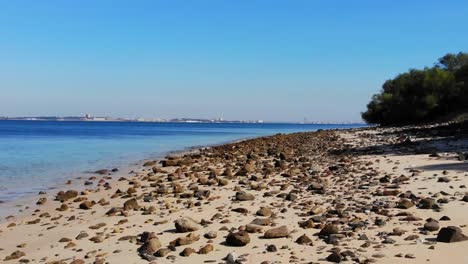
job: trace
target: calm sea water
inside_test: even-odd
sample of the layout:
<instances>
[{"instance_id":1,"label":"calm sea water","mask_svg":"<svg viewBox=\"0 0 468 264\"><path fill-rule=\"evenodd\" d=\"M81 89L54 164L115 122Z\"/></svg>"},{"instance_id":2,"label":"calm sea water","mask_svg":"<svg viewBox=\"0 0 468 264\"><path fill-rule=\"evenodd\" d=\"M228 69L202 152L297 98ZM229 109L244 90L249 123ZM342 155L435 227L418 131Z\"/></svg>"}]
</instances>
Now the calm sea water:
<instances>
[{"instance_id":1,"label":"calm sea water","mask_svg":"<svg viewBox=\"0 0 468 264\"><path fill-rule=\"evenodd\" d=\"M290 124L224 124L158 123L110 122L65 122L43 121L0 121L0 201L10 201L38 193L38 191L45 190L85 172L99 169L126 166L146 158L155 158L160 157L169 152L183 150L191 147L218 144L241 139L273 134L315 130L320 129L356 127L360 125L312 125Z\"/></svg>"}]
</instances>

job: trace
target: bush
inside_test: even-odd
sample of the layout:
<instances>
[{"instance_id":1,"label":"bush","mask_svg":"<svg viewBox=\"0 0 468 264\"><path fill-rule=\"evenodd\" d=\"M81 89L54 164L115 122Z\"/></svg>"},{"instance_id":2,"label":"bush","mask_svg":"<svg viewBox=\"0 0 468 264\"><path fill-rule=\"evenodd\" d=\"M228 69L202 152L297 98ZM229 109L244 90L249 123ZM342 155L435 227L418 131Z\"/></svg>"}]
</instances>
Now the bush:
<instances>
[{"instance_id":1,"label":"bush","mask_svg":"<svg viewBox=\"0 0 468 264\"><path fill-rule=\"evenodd\" d=\"M367 107L367 111L362 114L363 119L367 122L372 124L387 125L397 125L417 123L433 121L437 119L460 111L464 111L468 109L468 53L459 53L457 54L448 54L438 60L440 61L433 67L420 70L412 69L407 72L400 74L393 79L387 81L383 84L381 92L373 96Z\"/></svg>"}]
</instances>

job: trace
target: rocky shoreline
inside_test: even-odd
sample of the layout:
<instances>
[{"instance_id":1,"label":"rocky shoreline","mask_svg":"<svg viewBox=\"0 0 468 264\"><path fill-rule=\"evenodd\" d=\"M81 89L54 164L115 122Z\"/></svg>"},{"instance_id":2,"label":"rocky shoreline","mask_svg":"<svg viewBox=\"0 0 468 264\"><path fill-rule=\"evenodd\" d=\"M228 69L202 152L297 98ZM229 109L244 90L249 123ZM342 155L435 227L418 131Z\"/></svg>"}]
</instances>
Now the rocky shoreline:
<instances>
[{"instance_id":1,"label":"rocky shoreline","mask_svg":"<svg viewBox=\"0 0 468 264\"><path fill-rule=\"evenodd\" d=\"M468 181L468 130L465 124L448 124L436 126L393 128L372 128L281 134L206 148L157 161L149 161L133 172L107 170L99 171L86 181L86 191L65 190L51 196L43 195L37 200L37 207L32 214L8 218L5 223L0 223L0 258L6 263L299 263L441 263L449 260L453 263L462 263L466 258L465 252L468 236L468 197L466 187Z\"/></svg>"}]
</instances>

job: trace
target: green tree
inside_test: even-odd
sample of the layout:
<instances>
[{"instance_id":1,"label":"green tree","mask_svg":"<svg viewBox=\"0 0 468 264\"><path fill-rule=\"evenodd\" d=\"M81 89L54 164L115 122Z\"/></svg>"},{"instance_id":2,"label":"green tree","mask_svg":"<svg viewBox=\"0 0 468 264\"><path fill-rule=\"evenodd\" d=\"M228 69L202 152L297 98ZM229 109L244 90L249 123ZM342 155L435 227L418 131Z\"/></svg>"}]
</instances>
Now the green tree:
<instances>
[{"instance_id":1,"label":"green tree","mask_svg":"<svg viewBox=\"0 0 468 264\"><path fill-rule=\"evenodd\" d=\"M380 93L373 96L367 107L367 111L362 114L363 119L369 123L384 125L390 125L414 123L431 121L436 119L467 108L468 106L468 54L464 53L448 54L438 60L439 61L434 67L421 70L413 69L398 75L394 78L386 81L383 85Z\"/></svg>"}]
</instances>

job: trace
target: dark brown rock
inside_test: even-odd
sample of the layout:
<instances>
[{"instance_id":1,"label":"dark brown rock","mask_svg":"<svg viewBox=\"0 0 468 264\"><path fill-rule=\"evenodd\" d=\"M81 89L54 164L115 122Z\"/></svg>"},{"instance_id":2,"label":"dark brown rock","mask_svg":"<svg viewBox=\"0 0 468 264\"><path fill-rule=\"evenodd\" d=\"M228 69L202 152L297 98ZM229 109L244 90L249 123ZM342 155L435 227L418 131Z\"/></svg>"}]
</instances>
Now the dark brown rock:
<instances>
[{"instance_id":1,"label":"dark brown rock","mask_svg":"<svg viewBox=\"0 0 468 264\"><path fill-rule=\"evenodd\" d=\"M468 240L468 237L462 233L462 231L459 227L453 226L449 226L441 229L439 232L436 240L439 242L449 243L465 241Z\"/></svg>"},{"instance_id":2,"label":"dark brown rock","mask_svg":"<svg viewBox=\"0 0 468 264\"><path fill-rule=\"evenodd\" d=\"M238 231L240 232L229 233L226 239L226 244L230 246L243 246L247 245L250 241L250 238L248 233L244 231Z\"/></svg>"}]
</instances>

